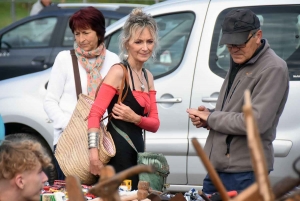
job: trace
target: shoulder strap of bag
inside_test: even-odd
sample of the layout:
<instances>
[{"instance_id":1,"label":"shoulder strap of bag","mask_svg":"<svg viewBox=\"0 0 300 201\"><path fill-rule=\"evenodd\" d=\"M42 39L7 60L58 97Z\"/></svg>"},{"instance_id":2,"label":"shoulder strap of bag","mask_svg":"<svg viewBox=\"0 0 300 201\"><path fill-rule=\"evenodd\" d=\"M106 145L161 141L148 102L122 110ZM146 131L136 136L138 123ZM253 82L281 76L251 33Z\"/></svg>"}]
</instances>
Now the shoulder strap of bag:
<instances>
[{"instance_id":1,"label":"shoulder strap of bag","mask_svg":"<svg viewBox=\"0 0 300 201\"><path fill-rule=\"evenodd\" d=\"M133 149L138 153L137 149L136 148L131 140L127 134L123 131L113 124L113 122L111 122L111 124L116 131L128 142L130 146L132 146ZM146 80L148 87L148 94L150 89L149 85L147 73L145 69L143 67L142 71L143 70ZM146 145L146 134L144 129L144 149Z\"/></svg>"},{"instance_id":2,"label":"shoulder strap of bag","mask_svg":"<svg viewBox=\"0 0 300 201\"><path fill-rule=\"evenodd\" d=\"M120 65L123 69L123 76L120 88L119 95L117 103L118 101L118 103L123 102L127 95L129 89L128 78L127 70L123 63L118 63L118 65ZM104 77L98 86L96 90L95 97L96 100L97 95L101 85L102 85L104 79ZM111 112L110 114L107 114L109 115L101 119L101 121L102 121L109 117L111 118L112 114ZM125 84L126 82L126 87L124 95L123 96L124 87L125 89ZM110 120L109 121L110 123Z\"/></svg>"},{"instance_id":3,"label":"shoulder strap of bag","mask_svg":"<svg viewBox=\"0 0 300 201\"><path fill-rule=\"evenodd\" d=\"M79 98L79 94L83 93L82 92L81 84L80 79L79 69L76 55L75 54L75 50L73 49L69 51L71 52L70 53L72 58L73 68L74 73L75 85L76 89L77 101Z\"/></svg>"},{"instance_id":4,"label":"shoulder strap of bag","mask_svg":"<svg viewBox=\"0 0 300 201\"><path fill-rule=\"evenodd\" d=\"M133 149L138 153L137 149L136 148L130 138L125 132L120 129L115 125L114 125L112 121L111 120L111 124L116 131L128 142L130 146L132 146Z\"/></svg>"},{"instance_id":5,"label":"shoulder strap of bag","mask_svg":"<svg viewBox=\"0 0 300 201\"><path fill-rule=\"evenodd\" d=\"M145 78L148 86L148 90L149 98L150 96L149 92L150 94L150 88L148 78L147 72L145 68L142 68L142 71L144 72ZM144 138L144 151L146 151L146 132L144 128L143 132ZM148 112L147 117L149 114Z\"/></svg>"},{"instance_id":6,"label":"shoulder strap of bag","mask_svg":"<svg viewBox=\"0 0 300 201\"><path fill-rule=\"evenodd\" d=\"M114 65L119 65L123 68L123 72L124 76L123 76L120 88L118 100L118 103L123 102L126 96L127 96L129 84L128 86L128 77L127 70L123 63L118 63ZM95 100L98 94L98 92L105 78L103 78L97 88L95 94ZM127 84L126 90L124 95L123 97L123 92L125 85L125 81Z\"/></svg>"}]
</instances>

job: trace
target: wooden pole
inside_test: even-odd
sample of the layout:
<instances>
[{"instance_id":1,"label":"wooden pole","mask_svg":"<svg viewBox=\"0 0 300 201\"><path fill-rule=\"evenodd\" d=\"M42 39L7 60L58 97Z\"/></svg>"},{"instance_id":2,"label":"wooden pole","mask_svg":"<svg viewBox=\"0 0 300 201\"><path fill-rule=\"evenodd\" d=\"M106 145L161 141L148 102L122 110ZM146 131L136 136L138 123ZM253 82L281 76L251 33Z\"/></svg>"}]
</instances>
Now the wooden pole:
<instances>
[{"instance_id":1,"label":"wooden pole","mask_svg":"<svg viewBox=\"0 0 300 201\"><path fill-rule=\"evenodd\" d=\"M224 186L214 168L210 162L204 151L199 143L196 138L193 138L192 141L194 147L198 155L201 159L206 169L207 170L211 180L218 191L219 192L222 199L222 201L229 201L230 199Z\"/></svg>"}]
</instances>

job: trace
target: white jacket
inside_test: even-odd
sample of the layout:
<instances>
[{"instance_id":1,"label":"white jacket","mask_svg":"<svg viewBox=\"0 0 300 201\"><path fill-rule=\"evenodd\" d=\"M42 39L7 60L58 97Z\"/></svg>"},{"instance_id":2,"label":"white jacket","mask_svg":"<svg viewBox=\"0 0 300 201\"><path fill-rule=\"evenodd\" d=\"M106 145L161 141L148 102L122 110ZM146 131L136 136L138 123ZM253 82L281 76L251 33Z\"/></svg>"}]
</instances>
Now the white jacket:
<instances>
[{"instance_id":1,"label":"white jacket","mask_svg":"<svg viewBox=\"0 0 300 201\"><path fill-rule=\"evenodd\" d=\"M39 13L44 7L44 5L39 1L41 0L37 0L37 2L33 4L32 8L30 12L30 16L33 15L35 15Z\"/></svg>"},{"instance_id":2,"label":"white jacket","mask_svg":"<svg viewBox=\"0 0 300 201\"><path fill-rule=\"evenodd\" d=\"M69 50L59 52L56 58L51 71L50 79L48 84L47 93L44 102L44 109L48 116L53 122L54 130L54 138L53 145L56 145L61 134L67 125L76 106L77 100L73 68L72 59ZM101 70L99 71L104 78L112 65L120 62L119 57L115 54L106 49L106 56ZM80 78L81 80L82 93L87 95L87 79L86 70L82 67L80 63L78 62Z\"/></svg>"}]
</instances>

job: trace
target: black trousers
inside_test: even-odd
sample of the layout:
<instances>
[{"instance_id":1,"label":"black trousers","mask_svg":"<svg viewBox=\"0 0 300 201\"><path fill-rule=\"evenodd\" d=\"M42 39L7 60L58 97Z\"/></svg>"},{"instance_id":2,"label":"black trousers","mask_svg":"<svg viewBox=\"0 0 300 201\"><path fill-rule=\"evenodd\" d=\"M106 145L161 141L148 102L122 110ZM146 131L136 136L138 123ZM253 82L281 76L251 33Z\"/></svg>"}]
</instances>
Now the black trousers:
<instances>
[{"instance_id":1,"label":"black trousers","mask_svg":"<svg viewBox=\"0 0 300 201\"><path fill-rule=\"evenodd\" d=\"M56 169L57 175L57 179L60 180L65 180L65 176L58 163L54 155L54 164ZM54 145L54 152L55 154L56 146L56 145Z\"/></svg>"}]
</instances>

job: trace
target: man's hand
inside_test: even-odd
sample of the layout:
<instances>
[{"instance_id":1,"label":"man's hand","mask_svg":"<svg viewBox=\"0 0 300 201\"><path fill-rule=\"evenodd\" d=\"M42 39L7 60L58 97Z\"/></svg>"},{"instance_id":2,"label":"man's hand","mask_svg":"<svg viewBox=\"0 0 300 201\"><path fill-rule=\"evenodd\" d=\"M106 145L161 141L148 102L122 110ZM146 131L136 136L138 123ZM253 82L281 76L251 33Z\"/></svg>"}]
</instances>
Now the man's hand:
<instances>
[{"instance_id":1,"label":"man's hand","mask_svg":"<svg viewBox=\"0 0 300 201\"><path fill-rule=\"evenodd\" d=\"M199 106L198 109L192 109L194 108L188 109L187 108L187 113L189 113L189 116L194 126L196 126L198 128L203 127L208 129L208 130L210 129L207 124L207 119L210 113L208 109L207 108L203 106Z\"/></svg>"}]
</instances>

